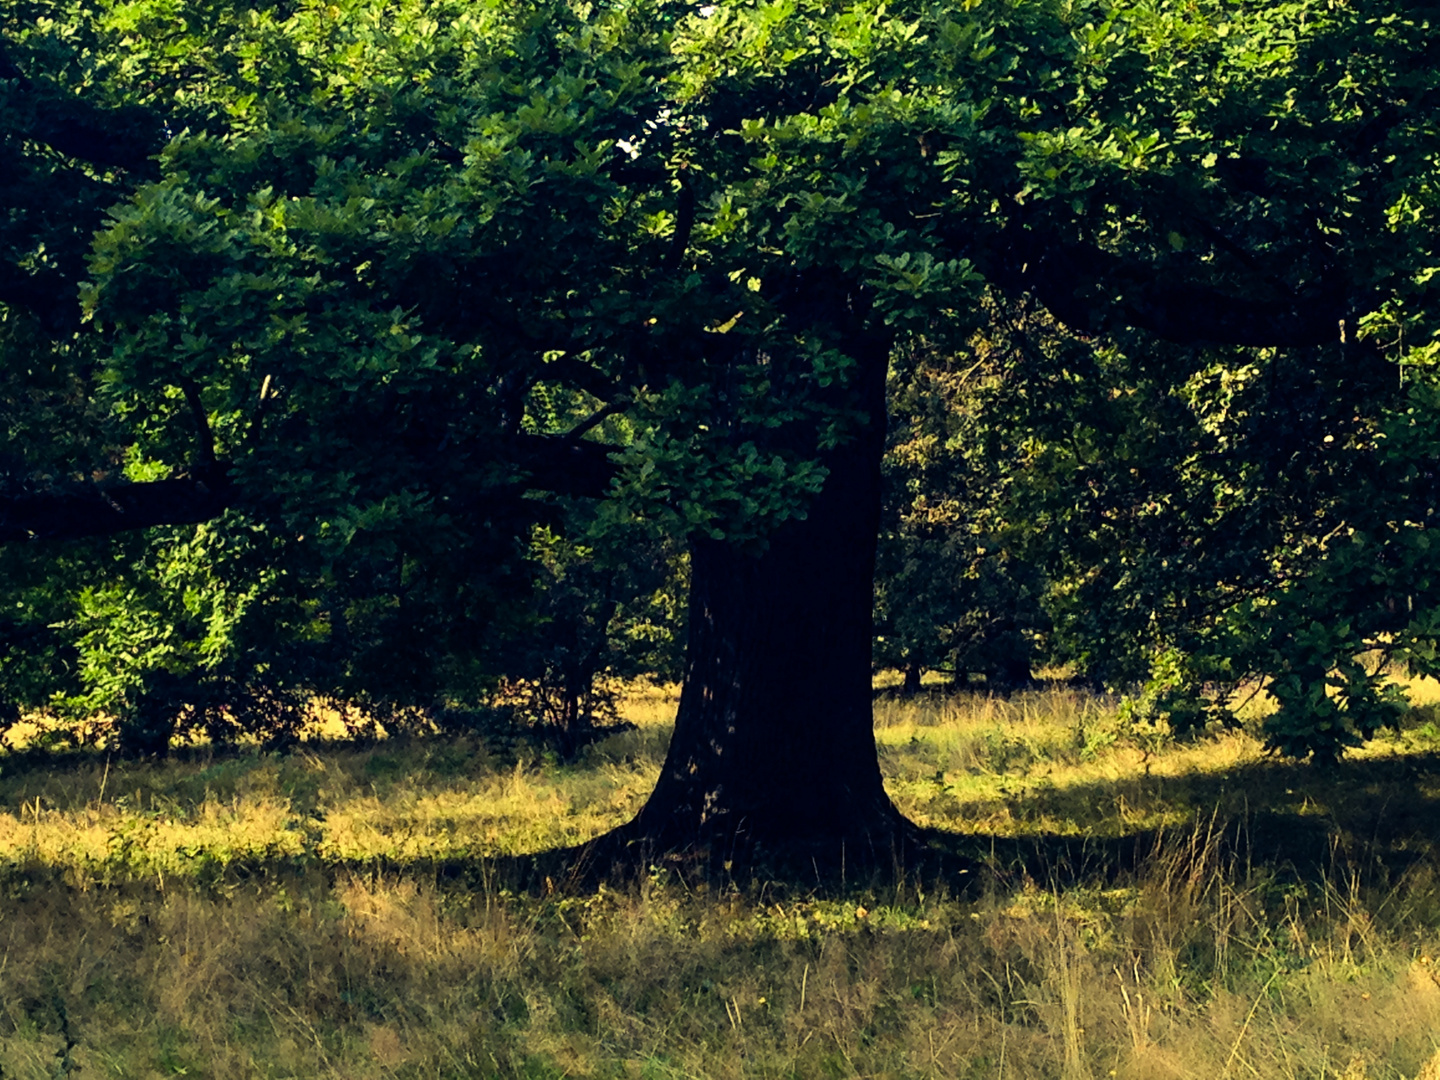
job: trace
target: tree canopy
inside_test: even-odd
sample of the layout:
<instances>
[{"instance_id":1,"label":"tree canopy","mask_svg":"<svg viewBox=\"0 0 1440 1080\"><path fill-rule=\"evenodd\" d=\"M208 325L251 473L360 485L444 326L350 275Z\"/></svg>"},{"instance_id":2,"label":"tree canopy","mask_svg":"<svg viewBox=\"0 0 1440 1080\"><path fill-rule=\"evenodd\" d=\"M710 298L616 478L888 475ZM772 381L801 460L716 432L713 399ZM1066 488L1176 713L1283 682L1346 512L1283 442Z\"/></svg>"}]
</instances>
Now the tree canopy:
<instances>
[{"instance_id":1,"label":"tree canopy","mask_svg":"<svg viewBox=\"0 0 1440 1080\"><path fill-rule=\"evenodd\" d=\"M1058 632L1101 675L1189 664L1197 681L1267 676L1283 707L1270 730L1280 748L1331 757L1394 714L1391 693L1357 656L1376 648L1424 673L1440 671L1428 549L1433 500L1436 35L1420 5L1308 0L1282 4L1093 0L581 2L570 0L258 0L249 7L196 0L16 0L1 13L0 351L5 422L0 567L13 595L0 670L12 717L19 706L129 715L137 747L163 742L179 714L220 732L246 709L287 731L309 694L397 709L473 699L498 672L507 633L524 626L537 573L516 538L581 526L601 544L688 542L693 570L686 694L664 789L702 823L733 797L731 824L768 815L762 764L815 756L814 776L870 756L816 803L815 824L841 804L884 801L861 726L868 709L869 607L890 359L918 353L991 364L990 460L1011 461L1007 532L1047 565ZM778 687L783 665L802 689L760 707L754 687Z\"/></svg>"}]
</instances>

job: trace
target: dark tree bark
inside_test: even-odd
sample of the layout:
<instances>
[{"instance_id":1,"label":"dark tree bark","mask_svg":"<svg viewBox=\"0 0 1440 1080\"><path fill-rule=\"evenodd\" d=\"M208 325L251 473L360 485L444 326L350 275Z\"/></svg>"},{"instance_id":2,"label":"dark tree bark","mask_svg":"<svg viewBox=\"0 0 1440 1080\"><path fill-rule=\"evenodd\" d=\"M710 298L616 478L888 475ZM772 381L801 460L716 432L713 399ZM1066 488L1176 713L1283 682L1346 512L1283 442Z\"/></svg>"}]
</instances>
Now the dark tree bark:
<instances>
[{"instance_id":1,"label":"dark tree bark","mask_svg":"<svg viewBox=\"0 0 1440 1080\"><path fill-rule=\"evenodd\" d=\"M195 524L210 520L244 500L229 479L229 462L212 461L188 473L167 480L78 487L72 490L0 495L0 544L49 540L68 540L107 535L162 525ZM584 497L603 497L618 470L609 457L612 448L599 443L542 436L518 436L507 444L520 477L509 485L473 494L465 503L471 510L498 512L528 520L544 516L545 505L520 498L527 489ZM213 459L212 445L203 456Z\"/></svg>"},{"instance_id":2,"label":"dark tree bark","mask_svg":"<svg viewBox=\"0 0 1440 1080\"><path fill-rule=\"evenodd\" d=\"M79 490L0 497L0 543L73 539L110 534L161 525L201 523L217 516L230 504L234 492L222 466L167 480L116 485L108 488L90 487Z\"/></svg>"},{"instance_id":3,"label":"dark tree bark","mask_svg":"<svg viewBox=\"0 0 1440 1080\"><path fill-rule=\"evenodd\" d=\"M837 856L844 843L861 859L867 851L883 855L910 833L884 790L873 736L871 674L873 578L880 509L888 340L876 340L856 349L859 368L853 384L869 420L856 437L822 457L830 473L803 521L791 521L775 531L762 553L711 538L694 540L686 672L674 735L659 782L642 812L620 835L670 848L701 844L722 852L747 845L830 844Z\"/></svg>"},{"instance_id":4,"label":"dark tree bark","mask_svg":"<svg viewBox=\"0 0 1440 1080\"><path fill-rule=\"evenodd\" d=\"M1076 332L1091 333L1127 326L1147 331L1164 340L1185 344L1220 344L1268 347L1310 347L1352 340L1361 316L1380 302L1377 295L1350 295L1345 281L1334 271L1291 293L1280 293L1257 273L1253 295L1234 295L1201 282L1158 278L1147 266L1132 264L1097 247L1068 243L1049 232L1016 227L991 255L990 278L1009 293L1031 293L1057 319Z\"/></svg>"},{"instance_id":5,"label":"dark tree bark","mask_svg":"<svg viewBox=\"0 0 1440 1080\"><path fill-rule=\"evenodd\" d=\"M903 672L904 678L902 689L902 696L913 697L919 694L922 688L923 667L917 661L906 665Z\"/></svg>"}]
</instances>

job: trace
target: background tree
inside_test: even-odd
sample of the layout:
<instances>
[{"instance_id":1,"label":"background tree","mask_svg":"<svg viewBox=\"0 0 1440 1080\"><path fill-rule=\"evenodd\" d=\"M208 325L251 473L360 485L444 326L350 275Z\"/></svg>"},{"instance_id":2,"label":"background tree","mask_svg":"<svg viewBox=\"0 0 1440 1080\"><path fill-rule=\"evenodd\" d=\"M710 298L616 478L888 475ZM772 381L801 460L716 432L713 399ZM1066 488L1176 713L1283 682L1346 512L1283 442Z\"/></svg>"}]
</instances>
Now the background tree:
<instances>
[{"instance_id":1,"label":"background tree","mask_svg":"<svg viewBox=\"0 0 1440 1080\"><path fill-rule=\"evenodd\" d=\"M1004 370L987 345L942 356L921 343L898 354L891 371L889 443L885 460L885 501L877 564L875 665L904 672L903 692L918 692L925 669L949 673L957 685L967 685L969 675L981 676L987 692L1007 692L1022 688L1032 681L1032 665L1046 648L1049 621L1040 604L1046 584L1036 568L1017 553L1011 513L1024 524L1023 500L1008 500L1009 489L1023 474L1016 434L994 402Z\"/></svg>"},{"instance_id":2,"label":"background tree","mask_svg":"<svg viewBox=\"0 0 1440 1080\"><path fill-rule=\"evenodd\" d=\"M683 619L686 583L683 557L665 537L647 537L634 527L612 532L595 520L592 508L572 507L565 534L541 525L532 534L529 554L536 568L531 620L502 644L496 666L504 675L502 697L525 718L551 733L561 752L572 753L619 722L617 707L621 687L643 677L665 682L679 681L683 656Z\"/></svg>"},{"instance_id":3,"label":"background tree","mask_svg":"<svg viewBox=\"0 0 1440 1080\"><path fill-rule=\"evenodd\" d=\"M1182 732L1229 716L1225 705L1238 685L1266 678L1282 708L1266 725L1274 747L1331 757L1395 719L1403 702L1383 674L1426 630L1416 615L1431 606L1428 590L1421 522L1431 511L1420 437L1394 439L1397 427L1407 431L1428 388L1401 385L1396 368L1356 366L1344 353L1155 349L1142 341L1082 341L1035 313L993 323L982 347L1004 368L984 421L992 439L1024 442L1029 452L1012 462L996 505L1018 550L1044 571L1044 605L1054 621L1056 652L1098 682L1124 692L1149 682L1148 706Z\"/></svg>"}]
</instances>

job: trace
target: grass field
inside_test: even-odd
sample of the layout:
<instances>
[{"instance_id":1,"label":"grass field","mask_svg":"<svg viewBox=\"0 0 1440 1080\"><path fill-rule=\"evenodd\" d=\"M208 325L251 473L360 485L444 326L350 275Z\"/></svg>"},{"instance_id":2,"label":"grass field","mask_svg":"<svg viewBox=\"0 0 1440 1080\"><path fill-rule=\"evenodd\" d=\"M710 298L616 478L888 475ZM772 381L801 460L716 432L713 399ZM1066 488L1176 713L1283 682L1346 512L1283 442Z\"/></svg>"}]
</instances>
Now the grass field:
<instances>
[{"instance_id":1,"label":"grass field","mask_svg":"<svg viewBox=\"0 0 1440 1080\"><path fill-rule=\"evenodd\" d=\"M636 885L578 893L508 890L500 868L514 855L575 843L624 820L642 802L662 759L674 700L661 690L634 694L627 707L636 730L610 737L567 765L514 741L384 741L363 747L313 742L287 757L195 748L162 765L86 756L0 755L0 1068L9 1077L592 1077L1299 1078L1440 1080L1440 734L1425 709L1410 727L1328 773L1267 759L1249 733L1220 733L1180 747L1137 740L1119 727L1110 703L1055 689L1004 701L964 696L877 701L877 733L890 790L902 810L975 860L964 877L813 888L761 879L691 884L661 868Z\"/></svg>"}]
</instances>

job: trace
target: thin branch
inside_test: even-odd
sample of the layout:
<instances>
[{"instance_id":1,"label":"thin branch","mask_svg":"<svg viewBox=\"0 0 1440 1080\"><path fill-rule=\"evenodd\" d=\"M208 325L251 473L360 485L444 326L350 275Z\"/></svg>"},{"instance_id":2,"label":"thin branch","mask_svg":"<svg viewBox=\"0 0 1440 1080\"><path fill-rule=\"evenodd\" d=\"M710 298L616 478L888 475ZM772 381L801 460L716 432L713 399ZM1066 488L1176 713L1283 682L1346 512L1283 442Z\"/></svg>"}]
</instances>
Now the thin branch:
<instances>
[{"instance_id":1,"label":"thin branch","mask_svg":"<svg viewBox=\"0 0 1440 1080\"><path fill-rule=\"evenodd\" d=\"M621 412L629 403L627 399L620 398L605 405L576 427L562 436L565 441L578 441L585 435L611 416Z\"/></svg>"},{"instance_id":2,"label":"thin branch","mask_svg":"<svg viewBox=\"0 0 1440 1080\"><path fill-rule=\"evenodd\" d=\"M217 465L217 461L214 436L202 401L198 384L193 379L185 378L179 384L192 414L196 427L202 464L205 471L213 471Z\"/></svg>"},{"instance_id":3,"label":"thin branch","mask_svg":"<svg viewBox=\"0 0 1440 1080\"><path fill-rule=\"evenodd\" d=\"M676 222L670 248L662 265L663 272L672 273L680 268L694 226L696 209L694 192L682 170L678 176L680 187L677 208Z\"/></svg>"}]
</instances>

